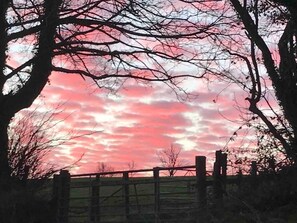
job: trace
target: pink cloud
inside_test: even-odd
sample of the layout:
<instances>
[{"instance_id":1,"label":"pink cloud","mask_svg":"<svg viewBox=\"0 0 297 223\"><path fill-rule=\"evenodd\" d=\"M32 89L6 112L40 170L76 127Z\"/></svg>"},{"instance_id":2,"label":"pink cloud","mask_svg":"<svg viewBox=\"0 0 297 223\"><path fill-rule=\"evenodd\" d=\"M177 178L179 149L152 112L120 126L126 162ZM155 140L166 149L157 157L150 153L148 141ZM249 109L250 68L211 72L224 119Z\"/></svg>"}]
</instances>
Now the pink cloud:
<instances>
[{"instance_id":1,"label":"pink cloud","mask_svg":"<svg viewBox=\"0 0 297 223\"><path fill-rule=\"evenodd\" d=\"M183 159L194 163L194 155L206 155L210 157L208 162L212 162L214 151L221 148L226 142L226 138L233 133L235 126L230 126L230 122L224 119L219 111L225 116L236 118L238 115L232 106L233 100L232 95L221 95L217 98L217 93L203 90L196 99L191 101L179 102L170 90L161 85L152 86L150 87L129 83L127 89L121 89L115 96L95 88L88 80L84 81L76 75L65 75L53 74L51 78L51 85L46 86L43 92L44 100L49 107L53 106L59 103L63 103L63 112L56 117L62 120L62 130L65 134L70 131L75 135L87 134L93 131L98 131L94 134L75 138L59 148L55 149L49 156L48 160L64 165L73 163L84 154L82 160L71 171L75 173L95 172L99 162L105 162L110 164L116 169L126 169L128 162L134 161L139 168L149 168L160 165L156 152L159 148L168 148L172 144L183 142L189 145L181 144ZM216 104L212 100L216 98Z\"/></svg>"},{"instance_id":2,"label":"pink cloud","mask_svg":"<svg viewBox=\"0 0 297 223\"><path fill-rule=\"evenodd\" d=\"M122 96L132 98L137 98L146 97L152 95L154 91L153 88L151 88L147 86L135 85L138 83L134 83L134 85L130 85L120 90L120 92L119 92Z\"/></svg>"}]
</instances>

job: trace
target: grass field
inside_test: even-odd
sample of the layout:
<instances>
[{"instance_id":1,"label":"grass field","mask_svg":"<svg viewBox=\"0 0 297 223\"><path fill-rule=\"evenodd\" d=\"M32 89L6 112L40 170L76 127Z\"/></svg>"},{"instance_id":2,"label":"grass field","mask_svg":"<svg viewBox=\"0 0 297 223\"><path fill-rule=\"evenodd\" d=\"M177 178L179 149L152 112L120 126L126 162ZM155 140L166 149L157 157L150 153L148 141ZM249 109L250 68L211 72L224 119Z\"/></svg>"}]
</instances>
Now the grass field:
<instances>
[{"instance_id":1,"label":"grass field","mask_svg":"<svg viewBox=\"0 0 297 223\"><path fill-rule=\"evenodd\" d=\"M155 193L155 184L152 178L144 177L130 178L129 183L129 191L125 191L125 187L121 178L114 177L110 178L100 178L100 183L93 178L83 178L73 179L71 183L70 198L70 215L69 213L70 222L87 222L89 218L92 207L93 208L100 212L100 220L104 222L122 222L129 218L131 222L138 222L155 222L156 207L159 209L159 218L173 219L177 219L177 215L183 215L184 221L186 217L192 219L195 207L195 193L191 185L193 185L195 181L195 177L177 177L173 178L165 177L161 177L159 183L160 187L159 188L160 192L157 196ZM92 187L89 185L100 186L99 193L99 207L95 205L91 206L92 200ZM158 198L158 207L154 204ZM129 213L127 216L127 207L129 209ZM127 198L129 200L127 206Z\"/></svg>"},{"instance_id":2,"label":"grass field","mask_svg":"<svg viewBox=\"0 0 297 223\"><path fill-rule=\"evenodd\" d=\"M124 222L153 223L157 219L161 222L167 223L182 222L195 222L195 219L199 212L197 208L195 187L196 177L160 177L156 183L152 177L135 177L129 178L129 184L123 184L123 178L119 177L101 177L99 182L95 177L85 178L71 178L69 210L69 223L83 223L100 222L96 220L96 212L101 223L106 222ZM277 195L278 191L277 182L263 182L256 188L251 187L249 179L243 178L244 182L240 188L235 184L237 181L235 176L229 178L223 203L214 199L212 183L213 177L208 177L207 197L208 201L207 210L207 215L210 223L264 223L268 222L281 223L297 223L297 213L296 215L297 202L272 205L272 200L271 196ZM156 186L159 191L158 196L156 196ZM94 190L98 192L95 197Z\"/></svg>"}]
</instances>

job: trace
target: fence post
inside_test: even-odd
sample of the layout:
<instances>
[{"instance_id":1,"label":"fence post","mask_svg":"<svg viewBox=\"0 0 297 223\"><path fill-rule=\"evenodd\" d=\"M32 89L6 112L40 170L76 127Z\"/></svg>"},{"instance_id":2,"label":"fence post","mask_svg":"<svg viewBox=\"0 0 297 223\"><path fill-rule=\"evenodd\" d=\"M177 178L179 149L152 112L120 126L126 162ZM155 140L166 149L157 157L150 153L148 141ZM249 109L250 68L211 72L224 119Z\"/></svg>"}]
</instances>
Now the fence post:
<instances>
[{"instance_id":1,"label":"fence post","mask_svg":"<svg viewBox=\"0 0 297 223\"><path fill-rule=\"evenodd\" d=\"M130 213L129 204L129 172L124 172L123 175L124 189L123 187L124 194L125 208L125 212L126 220L130 219L129 218Z\"/></svg>"},{"instance_id":2,"label":"fence post","mask_svg":"<svg viewBox=\"0 0 297 223\"><path fill-rule=\"evenodd\" d=\"M90 209L90 218L91 222L99 223L100 221L100 175L96 175L96 179L92 182L91 196Z\"/></svg>"},{"instance_id":3,"label":"fence post","mask_svg":"<svg viewBox=\"0 0 297 223\"><path fill-rule=\"evenodd\" d=\"M221 155L221 159L222 175L222 179L224 191L226 189L226 185L227 171L227 153L222 153Z\"/></svg>"},{"instance_id":4,"label":"fence post","mask_svg":"<svg viewBox=\"0 0 297 223\"><path fill-rule=\"evenodd\" d=\"M161 222L160 221L159 217L160 207L160 184L159 171L159 167L155 167L156 168L153 168L154 185L155 202L155 206L154 210L155 214L155 223Z\"/></svg>"},{"instance_id":5,"label":"fence post","mask_svg":"<svg viewBox=\"0 0 297 223\"><path fill-rule=\"evenodd\" d=\"M60 173L60 175L58 177L58 195L57 193L58 202L57 222L60 223L68 223L69 204L70 190L70 176L69 171L65 170L61 170Z\"/></svg>"},{"instance_id":6,"label":"fence post","mask_svg":"<svg viewBox=\"0 0 297 223\"><path fill-rule=\"evenodd\" d=\"M220 151L216 151L215 156L215 160L213 173L213 177L214 181L213 182L214 196L217 202L222 203L219 201L221 201L223 193L222 184L223 183L222 180L221 168L222 166L222 151L218 150Z\"/></svg>"},{"instance_id":7,"label":"fence post","mask_svg":"<svg viewBox=\"0 0 297 223\"><path fill-rule=\"evenodd\" d=\"M207 211L206 204L207 206L206 188L206 157L204 156L197 156L195 157L196 175L196 197L197 211L196 222L199 223L205 223L206 221L207 216L206 209Z\"/></svg>"}]
</instances>

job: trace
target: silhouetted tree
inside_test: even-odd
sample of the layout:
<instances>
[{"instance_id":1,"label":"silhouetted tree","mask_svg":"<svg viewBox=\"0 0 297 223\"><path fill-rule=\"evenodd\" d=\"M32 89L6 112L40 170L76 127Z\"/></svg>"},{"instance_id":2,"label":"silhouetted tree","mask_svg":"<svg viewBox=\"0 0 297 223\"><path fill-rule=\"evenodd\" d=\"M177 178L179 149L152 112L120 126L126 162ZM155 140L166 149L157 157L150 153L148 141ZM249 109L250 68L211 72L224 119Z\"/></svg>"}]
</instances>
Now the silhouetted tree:
<instances>
[{"instance_id":1,"label":"silhouetted tree","mask_svg":"<svg viewBox=\"0 0 297 223\"><path fill-rule=\"evenodd\" d=\"M202 77L209 78L214 75L218 79L239 85L246 94L247 109L252 113L251 122L257 117L266 125L268 130L280 143L286 155L296 164L297 158L297 90L296 67L296 23L297 7L295 1L283 0L231 0L221 1L159 0L145 1L141 0L117 1L81 0L77 1L63 0L40 0L36 1L18 0L2 0L0 6L0 89L0 182L7 182L11 171L8 164L8 141L7 128L12 117L19 111L30 106L48 82L50 75L54 72L65 75L71 73L93 80L98 87L115 88L119 87L129 78L144 82L151 81L165 82L169 87L182 90L177 85L186 77ZM264 112L262 104L268 106L271 95L275 96L280 108L275 114ZM285 118L283 123L288 131L284 133L272 119L279 116ZM173 69L182 63L187 65L188 73L179 73ZM195 64L199 71L192 69Z\"/></svg>"},{"instance_id":2,"label":"silhouetted tree","mask_svg":"<svg viewBox=\"0 0 297 223\"><path fill-rule=\"evenodd\" d=\"M90 134L78 135L72 132L62 133L60 124L65 119L57 119L57 116L61 114L62 110L58 107L57 108L43 112L38 111L38 108L30 111L25 111L14 119L10 125L8 131L9 139L8 148L8 159L11 170L11 176L21 181L25 182L29 179L47 179L54 173L63 168L69 168L77 163L80 159L66 166L58 166L53 163L49 163L45 158L52 150L66 143L69 143L72 139L95 133L95 131L90 131Z\"/></svg>"},{"instance_id":3,"label":"silhouetted tree","mask_svg":"<svg viewBox=\"0 0 297 223\"><path fill-rule=\"evenodd\" d=\"M59 145L59 141L56 142L52 135L53 131L53 116L51 115L40 117L36 117L39 115L35 112L29 112L25 115L20 118L18 118L11 123L8 133L9 137L9 146L8 155L9 165L11 169L11 175L15 178L17 178L22 181L26 182L28 178L35 179L42 178L46 178L56 171L54 165L49 165L43 166L44 162L43 158L52 148Z\"/></svg>"},{"instance_id":4,"label":"silhouetted tree","mask_svg":"<svg viewBox=\"0 0 297 223\"><path fill-rule=\"evenodd\" d=\"M98 164L97 171L98 173L102 173L113 172L115 171L114 167L104 162L99 162ZM103 177L112 177L116 175L117 174L110 173L108 174L103 175Z\"/></svg>"},{"instance_id":5,"label":"silhouetted tree","mask_svg":"<svg viewBox=\"0 0 297 223\"><path fill-rule=\"evenodd\" d=\"M21 0L2 0L0 4L0 90L0 182L7 182L11 173L8 161L8 138L7 129L11 119L19 111L30 106L40 93L49 80L50 75L55 72L66 77L69 73L80 75L83 79L90 78L98 87L117 88L130 78L145 82L150 81L166 82L169 87L174 87L183 78L187 76L204 76L192 71L190 75L174 72L172 68L181 63L192 64L197 55L195 51L191 51L188 46L188 40L197 41L208 36L215 24L220 22L220 19L214 20L203 19L209 14L213 14L210 6L204 5L202 10L196 10L198 6L195 2L179 0L155 0L151 1L135 0L126 1L116 0L109 1L91 0L80 0L76 1L64 0L39 0L35 1Z\"/></svg>"},{"instance_id":6,"label":"silhouetted tree","mask_svg":"<svg viewBox=\"0 0 297 223\"><path fill-rule=\"evenodd\" d=\"M181 160L180 155L181 149L172 145L168 148L167 148L157 151L157 156L163 167L169 167L167 168L174 167L179 167L183 165L183 161ZM177 171L178 170L173 169L169 169L168 172L169 176L171 177L175 175Z\"/></svg>"},{"instance_id":7,"label":"silhouetted tree","mask_svg":"<svg viewBox=\"0 0 297 223\"><path fill-rule=\"evenodd\" d=\"M136 166L136 164L134 160L133 160L129 162L128 161L127 165L129 172L131 170L135 170ZM131 176L131 177L135 175L135 174L136 173L132 172L128 174Z\"/></svg>"},{"instance_id":8,"label":"silhouetted tree","mask_svg":"<svg viewBox=\"0 0 297 223\"><path fill-rule=\"evenodd\" d=\"M63 133L58 125L65 119L57 119L61 114L59 107L45 112L39 107L34 110L26 110L17 115L9 125L8 133L9 137L8 150L8 159L11 170L11 176L13 180L10 191L6 191L0 190L1 198L2 202L0 206L0 222L54 222L54 213L51 212L51 206L49 202L49 197L46 191L48 187L47 183L52 174L64 168L71 168L77 162L63 166L45 159L47 155L62 144L67 143L74 137L80 137L71 132Z\"/></svg>"},{"instance_id":9,"label":"silhouetted tree","mask_svg":"<svg viewBox=\"0 0 297 223\"><path fill-rule=\"evenodd\" d=\"M244 62L247 68L246 77L249 82L242 82L243 86L247 86L250 95L245 99L249 104L249 110L266 124L268 132L276 138L284 149L287 156L296 163L297 159L297 120L296 116L297 108L297 84L296 73L297 75L296 50L297 4L292 1L287 1L283 0L277 1L256 1L250 2L245 6L241 4L238 0L230 0L239 18L241 26L245 29L245 40L249 47L248 54L241 52L233 52L230 49L229 53L232 57L236 57ZM276 113L271 106L268 97L269 90L266 86L266 73L272 84L276 98L281 108L280 112ZM262 102L266 102L267 106L272 109L272 115L269 114L259 107ZM275 38L272 45L269 41L270 38ZM276 26L277 32L273 31ZM275 123L274 119L279 121Z\"/></svg>"},{"instance_id":10,"label":"silhouetted tree","mask_svg":"<svg viewBox=\"0 0 297 223\"><path fill-rule=\"evenodd\" d=\"M296 45L297 41L297 34L296 30L297 24L297 5L296 1L284 0L227 0L222 8L225 12L223 18L227 22L216 31L221 34L212 35L201 48L205 54L203 58L198 63L201 68L203 67L210 77L214 75L219 81L226 81L226 87L236 85L241 88L243 97L246 100L237 107L245 117L246 126L251 126L260 121L266 129L266 133L275 138L284 153L293 163L297 162L297 86L297 61L296 57L297 51Z\"/></svg>"}]
</instances>

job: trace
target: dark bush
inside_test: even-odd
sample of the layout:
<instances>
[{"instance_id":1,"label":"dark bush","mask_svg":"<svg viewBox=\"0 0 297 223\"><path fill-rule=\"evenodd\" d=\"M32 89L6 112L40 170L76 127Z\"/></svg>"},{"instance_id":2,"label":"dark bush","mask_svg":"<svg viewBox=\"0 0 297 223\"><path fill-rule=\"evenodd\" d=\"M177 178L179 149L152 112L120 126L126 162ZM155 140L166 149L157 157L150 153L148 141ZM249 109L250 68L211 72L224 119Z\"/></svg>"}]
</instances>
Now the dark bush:
<instances>
[{"instance_id":1,"label":"dark bush","mask_svg":"<svg viewBox=\"0 0 297 223\"><path fill-rule=\"evenodd\" d=\"M49 200L47 195L44 191L40 190L36 191L37 190L30 190L29 188L21 186L16 186L8 191L0 191L1 200L0 207L0 222L7 223L50 223L54 222L52 210L51 209Z\"/></svg>"}]
</instances>

